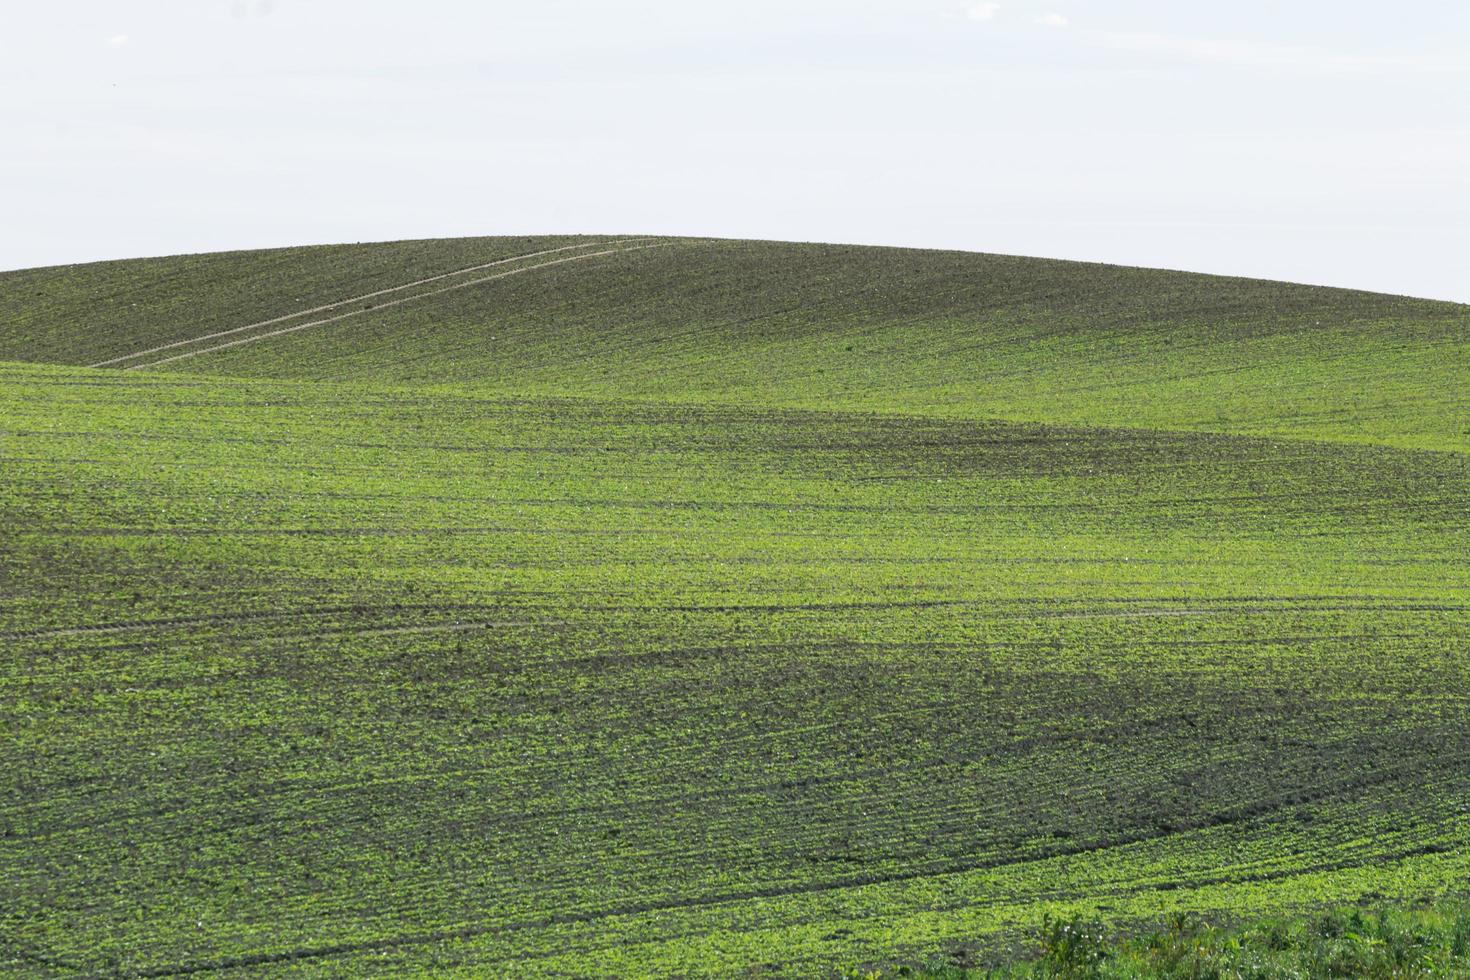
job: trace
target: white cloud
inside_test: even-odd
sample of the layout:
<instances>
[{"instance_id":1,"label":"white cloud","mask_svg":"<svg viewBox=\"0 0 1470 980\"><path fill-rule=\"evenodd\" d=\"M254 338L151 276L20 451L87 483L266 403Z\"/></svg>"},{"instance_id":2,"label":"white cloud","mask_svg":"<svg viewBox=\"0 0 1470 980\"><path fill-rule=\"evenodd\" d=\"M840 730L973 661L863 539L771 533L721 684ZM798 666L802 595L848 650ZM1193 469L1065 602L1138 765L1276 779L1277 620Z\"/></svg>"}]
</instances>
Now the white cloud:
<instances>
[{"instance_id":1,"label":"white cloud","mask_svg":"<svg viewBox=\"0 0 1470 980\"><path fill-rule=\"evenodd\" d=\"M121 34L110 37L106 41L107 46L120 47L126 45L129 40L128 35L124 34Z\"/></svg>"},{"instance_id":2,"label":"white cloud","mask_svg":"<svg viewBox=\"0 0 1470 980\"><path fill-rule=\"evenodd\" d=\"M1070 22L1067 17L1059 13L1053 12L1049 12L1037 19L1037 23L1050 27L1063 28L1069 26Z\"/></svg>"},{"instance_id":3,"label":"white cloud","mask_svg":"<svg viewBox=\"0 0 1470 980\"><path fill-rule=\"evenodd\" d=\"M1098 35L1103 44L1118 50L1163 56L1194 63L1324 73L1363 73L1412 71L1460 73L1466 70L1464 62L1430 58L1404 58L1340 52L1319 48L1264 42L1182 37L1148 33L1110 33Z\"/></svg>"},{"instance_id":4,"label":"white cloud","mask_svg":"<svg viewBox=\"0 0 1470 980\"><path fill-rule=\"evenodd\" d=\"M979 21L987 21L993 19L999 11L1001 6L998 2L982 2L972 5L969 9L968 14L971 19Z\"/></svg>"}]
</instances>

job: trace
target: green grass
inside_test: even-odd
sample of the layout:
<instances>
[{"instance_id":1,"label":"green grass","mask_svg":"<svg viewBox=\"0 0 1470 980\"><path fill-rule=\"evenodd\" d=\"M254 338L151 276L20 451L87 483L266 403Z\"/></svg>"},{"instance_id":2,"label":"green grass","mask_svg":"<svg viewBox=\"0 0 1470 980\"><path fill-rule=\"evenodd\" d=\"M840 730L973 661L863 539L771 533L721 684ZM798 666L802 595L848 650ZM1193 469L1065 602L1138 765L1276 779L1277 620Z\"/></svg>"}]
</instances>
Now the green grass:
<instances>
[{"instance_id":1,"label":"green grass","mask_svg":"<svg viewBox=\"0 0 1470 980\"><path fill-rule=\"evenodd\" d=\"M1382 443L1413 448L1470 450L1470 307L1343 290L1099 265L950 252L658 238L659 247L572 262L438 295L165 365L164 370L301 380L461 386L504 395L656 400L1046 422L1201 430ZM165 259L0 274L0 359L86 364L291 312L436 272L569 244L563 238L451 240Z\"/></svg>"},{"instance_id":2,"label":"green grass","mask_svg":"<svg viewBox=\"0 0 1470 980\"><path fill-rule=\"evenodd\" d=\"M1036 959L999 967L971 968L947 963L888 971L853 971L849 976L866 978L907 977L917 980L1172 980L1328 980L1403 980L1407 978L1470 977L1470 908L1462 901L1448 901L1424 907L1336 908L1309 917L1260 919L1240 926L1218 928L1194 916L1178 915L1165 925L1141 935L1114 940L1101 926L1053 919L1039 931L1040 954Z\"/></svg>"},{"instance_id":3,"label":"green grass","mask_svg":"<svg viewBox=\"0 0 1470 980\"><path fill-rule=\"evenodd\" d=\"M1020 942L1050 919L1134 923L1176 913L1233 917L1374 898L1415 900L1460 891L1470 872L1470 454L1456 450L1465 379L1463 308L1326 290L983 256L698 242L552 266L322 325L141 371L80 366L494 259L569 243L481 240L120 263L0 276L0 485L0 962L17 975L221 972L674 975L821 972ZM1237 388L1204 370L1191 383L1237 400L1238 416L1175 389L1163 364L1210 361L1240 356L1270 378L1354 366L1317 404L1332 407L1356 384L1383 396L1379 414L1296 413L1290 391ZM962 350L955 337L1028 316L1066 339ZM1376 323L1327 359L1299 319L1330 309ZM824 354L833 339L912 330L914 357ZM1144 308L1201 349L1122 366L1157 330ZM1112 393L1045 386L1089 374L1119 381ZM1011 401L979 381L1009 358ZM1162 425L1166 405L1196 405L1201 418ZM1129 400L1148 364L1159 396Z\"/></svg>"}]
</instances>

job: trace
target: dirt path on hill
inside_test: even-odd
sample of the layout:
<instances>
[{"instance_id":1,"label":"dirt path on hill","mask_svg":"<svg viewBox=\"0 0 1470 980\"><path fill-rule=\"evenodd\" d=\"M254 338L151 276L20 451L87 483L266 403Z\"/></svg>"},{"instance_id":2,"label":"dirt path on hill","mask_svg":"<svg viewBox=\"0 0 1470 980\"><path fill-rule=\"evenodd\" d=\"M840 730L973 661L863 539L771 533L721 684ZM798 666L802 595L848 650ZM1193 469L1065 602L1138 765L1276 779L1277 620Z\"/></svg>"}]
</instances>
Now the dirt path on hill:
<instances>
[{"instance_id":1,"label":"dirt path on hill","mask_svg":"<svg viewBox=\"0 0 1470 980\"><path fill-rule=\"evenodd\" d=\"M610 249L553 260L459 283L375 305L367 309L360 309L246 337L209 347L179 354L146 363L127 366L121 370L130 371L157 367L165 364L294 332L310 327L332 323L369 313L373 313L410 302L536 270L582 260L660 247L666 243ZM202 337L186 343L201 341L210 338ZM246 328L236 328L232 333Z\"/></svg>"}]
</instances>

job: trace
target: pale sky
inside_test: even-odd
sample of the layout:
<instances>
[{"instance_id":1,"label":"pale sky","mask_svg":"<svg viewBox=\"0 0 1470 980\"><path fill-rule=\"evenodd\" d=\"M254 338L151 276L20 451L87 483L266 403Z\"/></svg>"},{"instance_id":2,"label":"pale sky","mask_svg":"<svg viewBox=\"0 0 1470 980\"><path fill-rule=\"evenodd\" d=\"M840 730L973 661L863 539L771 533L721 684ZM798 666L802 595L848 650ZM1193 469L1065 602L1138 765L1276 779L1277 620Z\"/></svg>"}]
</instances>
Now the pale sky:
<instances>
[{"instance_id":1,"label":"pale sky","mask_svg":"<svg viewBox=\"0 0 1470 980\"><path fill-rule=\"evenodd\" d=\"M1470 5L1460 0L1236 0L1214 4L1157 0L351 0L15 0L0 16L0 269L119 257L326 242L528 233L654 233L910 245L1086 259L1350 286L1470 302Z\"/></svg>"}]
</instances>

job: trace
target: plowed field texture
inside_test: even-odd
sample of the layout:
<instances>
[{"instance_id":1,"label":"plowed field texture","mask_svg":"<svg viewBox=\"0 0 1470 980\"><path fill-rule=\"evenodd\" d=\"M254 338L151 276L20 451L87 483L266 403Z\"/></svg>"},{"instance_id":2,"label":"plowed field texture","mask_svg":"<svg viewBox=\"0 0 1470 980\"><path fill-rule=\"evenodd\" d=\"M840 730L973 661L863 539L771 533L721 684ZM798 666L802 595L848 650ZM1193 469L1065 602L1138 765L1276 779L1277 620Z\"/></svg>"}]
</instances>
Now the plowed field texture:
<instances>
[{"instance_id":1,"label":"plowed field texture","mask_svg":"<svg viewBox=\"0 0 1470 980\"><path fill-rule=\"evenodd\" d=\"M1048 916L1117 926L1193 912L1214 920L1470 891L1470 307L1362 293L1137 269L961 253L612 236L410 242L137 260L0 274L0 970L34 977L219 975L803 976L1023 943Z\"/></svg>"}]
</instances>

